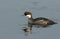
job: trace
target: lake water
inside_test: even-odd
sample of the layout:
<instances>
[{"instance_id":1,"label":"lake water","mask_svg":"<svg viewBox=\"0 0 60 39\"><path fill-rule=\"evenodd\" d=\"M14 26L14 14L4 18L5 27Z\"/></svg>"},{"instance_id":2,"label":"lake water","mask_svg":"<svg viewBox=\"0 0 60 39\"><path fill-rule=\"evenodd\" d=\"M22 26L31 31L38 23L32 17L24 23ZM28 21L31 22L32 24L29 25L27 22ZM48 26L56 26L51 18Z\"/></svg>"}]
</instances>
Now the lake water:
<instances>
[{"instance_id":1,"label":"lake water","mask_svg":"<svg viewBox=\"0 0 60 39\"><path fill-rule=\"evenodd\" d=\"M0 39L60 39L60 0L0 0ZM52 27L44 28L39 28L33 27L32 34L26 35L24 34L27 34L22 31L23 27L26 27L27 21L28 21L26 17L20 16L23 15L25 11L31 11L33 15L33 18L40 17L45 17L53 20L59 23L55 25L50 26Z\"/></svg>"}]
</instances>

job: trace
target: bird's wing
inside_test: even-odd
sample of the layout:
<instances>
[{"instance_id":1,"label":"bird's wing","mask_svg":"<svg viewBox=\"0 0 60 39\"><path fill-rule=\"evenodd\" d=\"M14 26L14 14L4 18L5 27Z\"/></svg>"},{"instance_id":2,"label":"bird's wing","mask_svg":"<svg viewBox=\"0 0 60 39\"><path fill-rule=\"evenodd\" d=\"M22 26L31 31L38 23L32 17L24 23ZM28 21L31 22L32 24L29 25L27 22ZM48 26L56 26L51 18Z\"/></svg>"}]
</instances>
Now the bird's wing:
<instances>
[{"instance_id":1,"label":"bird's wing","mask_svg":"<svg viewBox=\"0 0 60 39\"><path fill-rule=\"evenodd\" d=\"M48 19L43 17L39 17L39 18L34 19L35 21L40 20L50 20Z\"/></svg>"}]
</instances>

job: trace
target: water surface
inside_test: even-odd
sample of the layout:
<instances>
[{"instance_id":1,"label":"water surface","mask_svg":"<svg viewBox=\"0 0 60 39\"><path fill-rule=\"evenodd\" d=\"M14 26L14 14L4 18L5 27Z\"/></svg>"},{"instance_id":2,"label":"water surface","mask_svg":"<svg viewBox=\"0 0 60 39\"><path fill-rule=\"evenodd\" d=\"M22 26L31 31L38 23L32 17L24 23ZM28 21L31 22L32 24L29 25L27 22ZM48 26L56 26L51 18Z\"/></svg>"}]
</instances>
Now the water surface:
<instances>
[{"instance_id":1,"label":"water surface","mask_svg":"<svg viewBox=\"0 0 60 39\"><path fill-rule=\"evenodd\" d=\"M0 39L59 39L60 37L60 0L0 0ZM50 26L52 27L44 28L39 28L33 27L32 34L29 34L27 37L23 31L22 32L23 27L24 27L28 26L24 24L27 24L27 18L26 18L20 15L23 15L26 10L31 11L33 15L33 18L40 17L45 17L53 20L58 22L58 24L54 25Z\"/></svg>"}]
</instances>

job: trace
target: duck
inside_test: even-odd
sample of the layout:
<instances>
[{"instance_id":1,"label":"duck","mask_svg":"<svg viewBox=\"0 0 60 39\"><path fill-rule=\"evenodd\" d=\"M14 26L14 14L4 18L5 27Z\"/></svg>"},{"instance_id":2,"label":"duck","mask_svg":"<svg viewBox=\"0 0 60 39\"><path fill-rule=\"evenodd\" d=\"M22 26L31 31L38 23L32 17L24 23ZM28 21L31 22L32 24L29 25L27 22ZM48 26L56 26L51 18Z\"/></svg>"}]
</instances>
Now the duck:
<instances>
[{"instance_id":1,"label":"duck","mask_svg":"<svg viewBox=\"0 0 60 39\"><path fill-rule=\"evenodd\" d=\"M39 17L34 19L32 16L32 13L28 11L25 11L24 13L24 17L25 15L28 19L28 23L32 24L33 25L40 25L42 27L47 27L47 26L56 24L58 23L53 21L53 20L43 17Z\"/></svg>"}]
</instances>

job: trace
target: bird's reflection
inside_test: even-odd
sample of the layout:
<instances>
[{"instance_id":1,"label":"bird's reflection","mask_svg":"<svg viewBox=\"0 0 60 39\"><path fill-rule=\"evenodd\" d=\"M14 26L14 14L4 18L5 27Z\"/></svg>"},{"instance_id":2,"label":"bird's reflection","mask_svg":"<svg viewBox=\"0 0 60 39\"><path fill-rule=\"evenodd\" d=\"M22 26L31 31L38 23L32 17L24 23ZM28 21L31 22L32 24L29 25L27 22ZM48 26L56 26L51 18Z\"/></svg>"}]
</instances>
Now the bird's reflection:
<instances>
[{"instance_id":1,"label":"bird's reflection","mask_svg":"<svg viewBox=\"0 0 60 39\"><path fill-rule=\"evenodd\" d=\"M26 26L24 30L23 28L24 32L30 32L32 29L32 24L28 23L27 28Z\"/></svg>"},{"instance_id":2,"label":"bird's reflection","mask_svg":"<svg viewBox=\"0 0 60 39\"><path fill-rule=\"evenodd\" d=\"M27 36L31 34L32 34L32 27L40 28L40 25L35 25L31 24L28 22L27 26L22 29L24 32L25 36Z\"/></svg>"},{"instance_id":3,"label":"bird's reflection","mask_svg":"<svg viewBox=\"0 0 60 39\"><path fill-rule=\"evenodd\" d=\"M32 34L32 24L28 23L27 28L26 26L23 30L25 34L25 35Z\"/></svg>"}]
</instances>

